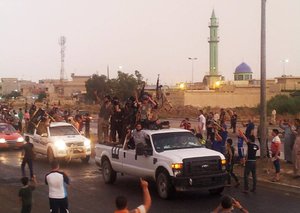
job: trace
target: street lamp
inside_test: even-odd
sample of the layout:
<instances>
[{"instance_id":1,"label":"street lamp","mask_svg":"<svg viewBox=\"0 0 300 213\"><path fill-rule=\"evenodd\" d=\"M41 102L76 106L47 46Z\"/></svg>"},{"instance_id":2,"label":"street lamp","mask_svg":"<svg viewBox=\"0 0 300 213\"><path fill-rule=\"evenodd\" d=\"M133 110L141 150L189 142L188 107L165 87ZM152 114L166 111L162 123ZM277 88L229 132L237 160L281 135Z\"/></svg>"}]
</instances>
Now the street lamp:
<instances>
[{"instance_id":1,"label":"street lamp","mask_svg":"<svg viewBox=\"0 0 300 213\"><path fill-rule=\"evenodd\" d=\"M289 61L289 59L284 59L280 61L283 65L283 76L287 75L286 74L286 65Z\"/></svg>"},{"instance_id":2,"label":"street lamp","mask_svg":"<svg viewBox=\"0 0 300 213\"><path fill-rule=\"evenodd\" d=\"M192 64L192 83L193 85L194 79L193 80L194 77L194 61L198 59L195 57L194 58L190 57L187 59L191 60Z\"/></svg>"}]
</instances>

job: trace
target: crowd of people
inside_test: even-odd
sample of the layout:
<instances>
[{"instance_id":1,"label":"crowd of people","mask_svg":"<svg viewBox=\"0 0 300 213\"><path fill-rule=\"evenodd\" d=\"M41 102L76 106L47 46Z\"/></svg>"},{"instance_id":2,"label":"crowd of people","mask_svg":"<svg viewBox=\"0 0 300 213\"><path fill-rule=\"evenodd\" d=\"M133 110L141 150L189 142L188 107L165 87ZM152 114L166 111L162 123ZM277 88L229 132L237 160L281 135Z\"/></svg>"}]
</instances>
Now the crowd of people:
<instances>
[{"instance_id":1,"label":"crowd of people","mask_svg":"<svg viewBox=\"0 0 300 213\"><path fill-rule=\"evenodd\" d=\"M228 173L228 187L232 184L231 179L233 178L235 182L234 186L238 187L241 183L234 172L234 164L238 162L244 167L244 192L249 193L249 175L252 175L252 185L251 192L256 192L256 154L259 149L256 139L259 139L259 132L255 135L255 125L252 119L248 119L246 124L241 122L242 128L237 125L238 121L238 116L236 112L229 110L221 109L220 112L213 112L205 113L200 109L196 126L192 125L188 117L180 122L180 127L192 131L202 144L209 148L222 153L226 158L227 162L226 169ZM100 106L98 122L98 141L103 142L124 143L127 134L131 134L137 142L139 137L145 139L145 137L141 137L141 129L145 128L150 129L159 129L161 125L158 114L158 104L152 99L151 95L145 93L138 99L131 97L123 104L115 97L105 96ZM284 158L287 163L294 165L294 174L296 178L300 177L300 119L290 120L286 119L279 122L279 128L283 130L284 134L276 128L272 129L271 134L270 152L268 155L272 161L274 166L274 176L271 181L280 181L280 168L281 138L284 137ZM29 198L36 185L36 180L32 170L32 161L34 157L32 153L33 148L26 137L24 148L24 155L22 163L22 172L23 176L22 181L23 186L19 193L20 198L24 204L22 212L30 212L31 206L26 206L29 202L26 196ZM21 108L17 111L5 105L1 105L0 110L0 121L12 124L15 128L21 132L26 132L29 120L38 109L33 103L30 107ZM69 110L63 110L55 106L45 111L46 119L50 119L54 121L65 121L71 123L80 131L84 129L87 137L89 137L90 121L90 117L88 113L83 116L77 110L74 114ZM51 185L56 183L52 183L51 176L55 181L61 179L61 184L69 184L69 179L64 173L59 171L59 165L52 165L52 171L46 177L46 182L49 186L49 197L50 207L54 213L59 208L67 210L68 206L67 197L63 197L55 198L51 192ZM237 201L232 198L224 196L221 203L216 209L217 212L235 207L247 212ZM147 187L147 182L141 179L141 185L144 192L145 204L134 210L136 212L147 212L151 204L151 200ZM128 211L126 198L117 196L116 203L117 208L116 212L124 212ZM28 164L30 171L30 179L26 178L24 167ZM229 129L232 129L232 134L236 135L236 141L229 137ZM57 178L60 174L62 178ZM229 123L230 127L226 128Z\"/></svg>"},{"instance_id":2,"label":"crowd of people","mask_svg":"<svg viewBox=\"0 0 300 213\"><path fill-rule=\"evenodd\" d=\"M236 112L229 110L221 109L220 112L211 112L204 114L202 110L199 110L199 114L196 126L193 126L188 118L186 118L180 123L180 127L191 131L200 138L205 138L205 143L206 147L220 152L225 155L227 159L228 183L231 183L231 176L236 180L236 186L240 185L233 171L233 165L236 160L244 167L244 180L245 184L244 189L248 192L248 177L250 173L252 173L253 181L253 186L252 191L255 191L256 179L256 153L259 149L259 146L255 143L260 141L259 125L257 128L257 134L255 134L255 124L252 118L248 119L247 123L240 122L240 128L237 127L238 116ZM281 142L281 138L283 138L284 144L284 158L287 164L293 164L294 168L294 178L300 178L300 120L298 119L291 120L286 119L277 123L283 132L274 126L268 137L270 141L267 140L267 156L273 163L275 174L270 180L274 182L280 181L280 164ZM227 128L227 123L230 123L230 128L236 139L236 143L229 136ZM273 125L275 125L274 116L274 112L272 115ZM237 149L237 157L235 157L235 146ZM245 127L244 131L241 130Z\"/></svg>"},{"instance_id":3,"label":"crowd of people","mask_svg":"<svg viewBox=\"0 0 300 213\"><path fill-rule=\"evenodd\" d=\"M91 118L89 113L87 112L84 114L80 114L78 110L74 111L73 113L71 109L66 109L64 110L56 105L52 106L54 107L49 108L49 107L42 109L43 113L41 120L46 122L47 120L60 122L62 121L70 123L80 132L84 132L86 137L90 138L90 126ZM38 108L34 102L29 107L27 102L23 108L19 108L18 112L12 107L6 104L0 104L0 122L5 123L11 124L15 129L21 133L28 132L29 121L38 110Z\"/></svg>"},{"instance_id":4,"label":"crowd of people","mask_svg":"<svg viewBox=\"0 0 300 213\"><path fill-rule=\"evenodd\" d=\"M98 116L98 141L101 142L124 143L125 137L128 131L134 129L137 123L141 124L142 128L151 129L156 129L160 128L161 124L158 116L158 111L159 111L157 102L153 99L151 95L145 93L139 98L134 98L133 96L129 97L125 103L126 104L122 104L117 97L112 98L108 95L104 97L101 105L100 103L100 108Z\"/></svg>"}]
</instances>

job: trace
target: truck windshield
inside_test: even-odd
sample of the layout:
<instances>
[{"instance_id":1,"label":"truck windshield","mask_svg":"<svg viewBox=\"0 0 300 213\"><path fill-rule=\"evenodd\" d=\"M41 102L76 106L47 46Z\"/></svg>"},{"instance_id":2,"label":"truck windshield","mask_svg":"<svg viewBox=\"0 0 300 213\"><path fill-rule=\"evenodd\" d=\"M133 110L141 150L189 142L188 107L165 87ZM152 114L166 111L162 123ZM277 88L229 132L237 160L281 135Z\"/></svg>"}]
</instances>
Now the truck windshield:
<instances>
[{"instance_id":1,"label":"truck windshield","mask_svg":"<svg viewBox=\"0 0 300 213\"><path fill-rule=\"evenodd\" d=\"M152 136L154 146L157 152L163 152L161 151L180 149L192 148L196 148L203 147L203 146L200 142L192 133L188 132L174 132L170 133L166 133L154 134Z\"/></svg>"},{"instance_id":2,"label":"truck windshield","mask_svg":"<svg viewBox=\"0 0 300 213\"><path fill-rule=\"evenodd\" d=\"M56 136L73 135L79 135L78 131L72 126L58 126L56 127L50 127L50 135L52 136Z\"/></svg>"}]
</instances>

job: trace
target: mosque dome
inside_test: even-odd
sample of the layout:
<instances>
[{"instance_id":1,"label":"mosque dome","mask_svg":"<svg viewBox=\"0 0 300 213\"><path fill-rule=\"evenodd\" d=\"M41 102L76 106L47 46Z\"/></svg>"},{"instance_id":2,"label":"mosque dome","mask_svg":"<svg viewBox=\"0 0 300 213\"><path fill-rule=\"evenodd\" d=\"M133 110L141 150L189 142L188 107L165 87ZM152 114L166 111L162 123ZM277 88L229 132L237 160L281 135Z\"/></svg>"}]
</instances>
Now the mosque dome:
<instances>
[{"instance_id":1,"label":"mosque dome","mask_svg":"<svg viewBox=\"0 0 300 213\"><path fill-rule=\"evenodd\" d=\"M238 66L236 67L235 72L236 73L252 73L252 71L250 67L250 66L243 62L244 63L242 63Z\"/></svg>"}]
</instances>

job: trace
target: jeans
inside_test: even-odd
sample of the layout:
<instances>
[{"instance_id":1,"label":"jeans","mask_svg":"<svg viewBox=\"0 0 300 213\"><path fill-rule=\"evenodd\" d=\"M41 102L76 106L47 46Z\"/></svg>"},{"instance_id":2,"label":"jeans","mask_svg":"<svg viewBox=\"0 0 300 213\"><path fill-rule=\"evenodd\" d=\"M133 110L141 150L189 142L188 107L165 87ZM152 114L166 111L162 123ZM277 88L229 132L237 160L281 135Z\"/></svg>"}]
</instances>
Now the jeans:
<instances>
[{"instance_id":1,"label":"jeans","mask_svg":"<svg viewBox=\"0 0 300 213\"><path fill-rule=\"evenodd\" d=\"M22 205L21 213L31 213L32 206L30 205L23 205L25 206Z\"/></svg>"},{"instance_id":2,"label":"jeans","mask_svg":"<svg viewBox=\"0 0 300 213\"><path fill-rule=\"evenodd\" d=\"M275 172L277 173L280 173L280 163L279 159L277 159L274 161L273 162L275 168Z\"/></svg>"},{"instance_id":3,"label":"jeans","mask_svg":"<svg viewBox=\"0 0 300 213\"><path fill-rule=\"evenodd\" d=\"M32 159L23 159L22 163L21 164L22 176L25 177L26 175L25 170L25 166L27 162L30 172L30 178L33 178L33 168Z\"/></svg>"},{"instance_id":4,"label":"jeans","mask_svg":"<svg viewBox=\"0 0 300 213\"><path fill-rule=\"evenodd\" d=\"M253 186L252 190L255 191L256 189L256 181L257 183L256 176L256 161L246 161L244 172L244 190L249 190L249 178L250 172L252 173L253 185Z\"/></svg>"}]
</instances>

